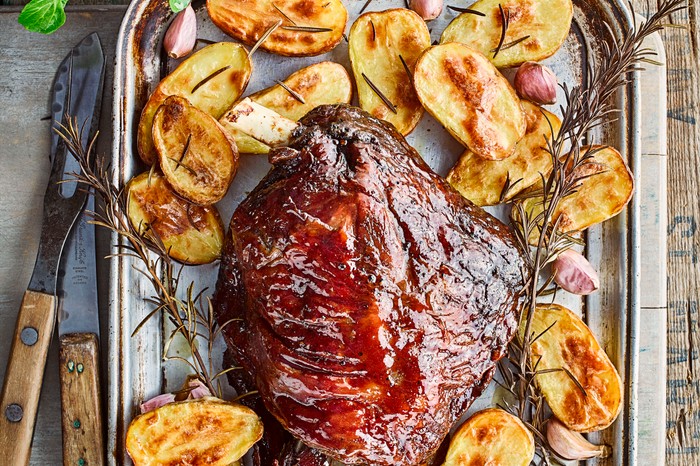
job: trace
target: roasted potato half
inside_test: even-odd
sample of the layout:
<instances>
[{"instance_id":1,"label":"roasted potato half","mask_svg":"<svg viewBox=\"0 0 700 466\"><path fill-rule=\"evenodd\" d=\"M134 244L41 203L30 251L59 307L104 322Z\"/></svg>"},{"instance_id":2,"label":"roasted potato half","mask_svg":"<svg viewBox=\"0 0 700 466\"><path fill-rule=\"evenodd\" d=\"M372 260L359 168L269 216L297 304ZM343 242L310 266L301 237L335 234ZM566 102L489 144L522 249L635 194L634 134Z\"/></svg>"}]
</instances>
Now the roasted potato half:
<instances>
[{"instance_id":1,"label":"roasted potato half","mask_svg":"<svg viewBox=\"0 0 700 466\"><path fill-rule=\"evenodd\" d=\"M207 9L213 23L230 36L252 46L272 27L278 22L283 21L260 46L264 50L284 56L314 56L330 51L341 41L344 32L348 14L341 0L260 0L254 1L232 0L207 0Z\"/></svg>"},{"instance_id":2,"label":"roasted potato half","mask_svg":"<svg viewBox=\"0 0 700 466\"><path fill-rule=\"evenodd\" d=\"M465 151L447 176L447 181L465 197L480 206L498 205L506 180L510 180L512 188L506 192L503 201L507 202L516 195L540 180L540 173L545 174L552 170L551 156L546 149L546 140L557 134L561 124L557 116L530 102L522 101L527 127L525 135L517 144L513 155L503 160L488 160L478 156L469 150Z\"/></svg>"},{"instance_id":3,"label":"roasted potato half","mask_svg":"<svg viewBox=\"0 0 700 466\"><path fill-rule=\"evenodd\" d=\"M527 61L540 61L554 54L561 47L569 32L573 14L572 0L482 0L473 4L470 9L481 12L484 16L468 13L462 13L453 20L443 32L440 43L458 42L465 44L483 53L498 68L517 66ZM507 17L507 30L500 49L496 53L502 34L503 16ZM503 9L502 16L499 4Z\"/></svg>"},{"instance_id":4,"label":"roasted potato half","mask_svg":"<svg viewBox=\"0 0 700 466\"><path fill-rule=\"evenodd\" d=\"M418 60L415 68L414 83L417 94L424 107L460 142L478 156L486 159L499 160L509 157L514 151L516 145L525 134L526 124L524 113L518 97L509 83L483 54L462 44L448 43L429 48Z\"/></svg>"},{"instance_id":5,"label":"roasted potato half","mask_svg":"<svg viewBox=\"0 0 700 466\"><path fill-rule=\"evenodd\" d=\"M485 409L474 414L460 427L451 439L444 466L496 465L503 466L528 466L533 459L535 451L534 439L532 434L520 419L500 409Z\"/></svg>"},{"instance_id":6,"label":"roasted potato half","mask_svg":"<svg viewBox=\"0 0 700 466\"><path fill-rule=\"evenodd\" d=\"M344 67L337 63L326 61L300 69L288 76L281 84L277 84L249 96L251 100L291 120L297 121L312 109L322 104L350 103L352 99L352 83L348 74ZM253 154L265 154L269 152L270 147L246 134L230 125L225 115L219 121L235 140L240 153ZM284 88L285 85L291 92Z\"/></svg>"},{"instance_id":7,"label":"roasted potato half","mask_svg":"<svg viewBox=\"0 0 700 466\"><path fill-rule=\"evenodd\" d=\"M142 234L148 229L156 233L173 259L190 264L202 264L212 262L220 257L224 241L224 226L218 212L214 206L200 206L192 204L178 196L173 192L163 176L156 172L146 172L131 179L127 185L128 200L127 213L131 224Z\"/></svg>"},{"instance_id":8,"label":"roasted potato half","mask_svg":"<svg viewBox=\"0 0 700 466\"><path fill-rule=\"evenodd\" d=\"M153 119L157 110L169 96L174 95L184 97L194 106L218 119L244 92L252 71L252 64L244 47L239 44L220 42L201 49L184 61L170 74L161 81L150 97L141 114L138 130L137 141L139 155L146 164L153 164L158 157L153 143L152 134Z\"/></svg>"},{"instance_id":9,"label":"roasted potato half","mask_svg":"<svg viewBox=\"0 0 700 466\"><path fill-rule=\"evenodd\" d=\"M154 466L168 464L178 464L228 466L240 459L262 436L263 425L260 419L252 410L239 404L229 403L213 397L206 397L199 399L170 403L135 418L128 428L125 441L127 451L136 466Z\"/></svg>"},{"instance_id":10,"label":"roasted potato half","mask_svg":"<svg viewBox=\"0 0 700 466\"><path fill-rule=\"evenodd\" d=\"M236 146L216 120L208 114L191 105L186 99L178 96L170 96L156 112L153 127L153 140L158 153L160 166L166 179L176 193L196 204L209 205L223 199L238 168L238 152Z\"/></svg>"},{"instance_id":11,"label":"roasted potato half","mask_svg":"<svg viewBox=\"0 0 700 466\"><path fill-rule=\"evenodd\" d=\"M617 418L622 406L622 383L618 373L608 357L584 322L570 310L557 304L538 304L531 323L531 335L541 335L531 344L533 365L539 359L537 381L554 415L571 430L579 432L591 432L606 428Z\"/></svg>"},{"instance_id":12,"label":"roasted potato half","mask_svg":"<svg viewBox=\"0 0 700 466\"><path fill-rule=\"evenodd\" d=\"M633 176L619 152L615 148L604 146L593 146L590 150L596 151L594 155L578 169L576 176L585 177L575 193L561 200L554 214L553 222L559 219L559 230L563 232L577 232L613 217L622 211L629 201L634 191L634 181ZM542 211L543 207L542 196L535 196L522 201L525 210L531 212L533 216ZM531 244L537 244L538 237L534 234L530 239ZM541 189L541 181L532 186L531 190Z\"/></svg>"},{"instance_id":13,"label":"roasted potato half","mask_svg":"<svg viewBox=\"0 0 700 466\"><path fill-rule=\"evenodd\" d=\"M416 62L421 53L430 46L430 34L424 20L412 10L404 9L391 9L386 11L365 13L357 19L350 30L349 39L349 55L358 91L360 107L376 117L392 123L404 136L410 133L418 123L423 114L423 108L413 87L412 78ZM379 96L380 92L388 101Z\"/></svg>"}]
</instances>

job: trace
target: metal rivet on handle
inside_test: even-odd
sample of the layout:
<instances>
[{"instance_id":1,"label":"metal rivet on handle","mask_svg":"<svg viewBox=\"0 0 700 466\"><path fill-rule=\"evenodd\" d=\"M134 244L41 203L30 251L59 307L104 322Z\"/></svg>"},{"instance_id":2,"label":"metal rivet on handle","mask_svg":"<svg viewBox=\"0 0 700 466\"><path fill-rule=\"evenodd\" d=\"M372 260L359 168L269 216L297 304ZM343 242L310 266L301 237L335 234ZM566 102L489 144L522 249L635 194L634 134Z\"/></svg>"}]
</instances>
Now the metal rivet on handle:
<instances>
[{"instance_id":1,"label":"metal rivet on handle","mask_svg":"<svg viewBox=\"0 0 700 466\"><path fill-rule=\"evenodd\" d=\"M7 419L11 422L20 422L23 417L23 408L18 404L15 403L8 405L5 411L5 415Z\"/></svg>"},{"instance_id":2,"label":"metal rivet on handle","mask_svg":"<svg viewBox=\"0 0 700 466\"><path fill-rule=\"evenodd\" d=\"M35 328L31 327L24 327L20 334L20 338L23 343L28 346L33 346L38 340L38 332Z\"/></svg>"}]
</instances>

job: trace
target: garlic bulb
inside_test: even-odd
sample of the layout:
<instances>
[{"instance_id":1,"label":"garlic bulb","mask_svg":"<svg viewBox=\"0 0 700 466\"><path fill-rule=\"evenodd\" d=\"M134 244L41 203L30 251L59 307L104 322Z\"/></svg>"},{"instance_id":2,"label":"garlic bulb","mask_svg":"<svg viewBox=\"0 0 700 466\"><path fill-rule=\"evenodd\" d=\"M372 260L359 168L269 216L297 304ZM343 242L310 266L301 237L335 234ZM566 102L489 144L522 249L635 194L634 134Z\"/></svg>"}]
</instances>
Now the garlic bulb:
<instances>
[{"instance_id":1,"label":"garlic bulb","mask_svg":"<svg viewBox=\"0 0 700 466\"><path fill-rule=\"evenodd\" d=\"M547 67L535 62L525 62L519 68L516 73L514 80L515 89L520 97L540 105L556 103L557 79L553 72Z\"/></svg>"},{"instance_id":2,"label":"garlic bulb","mask_svg":"<svg viewBox=\"0 0 700 466\"><path fill-rule=\"evenodd\" d=\"M171 58L180 58L189 54L194 48L197 36L196 21L196 15L190 4L188 6L177 15L169 27L164 38L163 46L168 54Z\"/></svg>"},{"instance_id":3,"label":"garlic bulb","mask_svg":"<svg viewBox=\"0 0 700 466\"><path fill-rule=\"evenodd\" d=\"M592 293L598 289L600 284L598 275L586 258L581 254L569 248L558 255L553 264L554 281L563 289L569 292L579 295L587 295Z\"/></svg>"},{"instance_id":4,"label":"garlic bulb","mask_svg":"<svg viewBox=\"0 0 700 466\"><path fill-rule=\"evenodd\" d=\"M443 7L443 0L409 0L409 8L417 13L422 18L427 21L434 19L438 17L442 11Z\"/></svg>"},{"instance_id":5,"label":"garlic bulb","mask_svg":"<svg viewBox=\"0 0 700 466\"><path fill-rule=\"evenodd\" d=\"M547 421L547 430L546 434L549 445L561 458L569 460L583 460L598 457L604 458L610 455L610 450L608 446L604 445L595 445L587 441L580 433L571 431L554 416Z\"/></svg>"}]
</instances>

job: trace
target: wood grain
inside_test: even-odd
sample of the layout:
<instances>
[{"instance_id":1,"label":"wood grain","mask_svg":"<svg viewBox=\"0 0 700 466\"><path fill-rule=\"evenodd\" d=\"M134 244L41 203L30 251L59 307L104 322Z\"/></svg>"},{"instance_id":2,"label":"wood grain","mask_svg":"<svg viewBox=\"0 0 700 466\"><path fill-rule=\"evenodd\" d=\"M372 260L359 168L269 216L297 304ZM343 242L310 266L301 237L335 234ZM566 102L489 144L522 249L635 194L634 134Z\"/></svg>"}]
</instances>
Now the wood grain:
<instances>
[{"instance_id":1,"label":"wood grain","mask_svg":"<svg viewBox=\"0 0 700 466\"><path fill-rule=\"evenodd\" d=\"M54 296L27 290L24 295L18 315L1 397L0 410L0 450L3 464L24 465L29 464L29 457L47 354L53 331L56 313Z\"/></svg>"}]
</instances>

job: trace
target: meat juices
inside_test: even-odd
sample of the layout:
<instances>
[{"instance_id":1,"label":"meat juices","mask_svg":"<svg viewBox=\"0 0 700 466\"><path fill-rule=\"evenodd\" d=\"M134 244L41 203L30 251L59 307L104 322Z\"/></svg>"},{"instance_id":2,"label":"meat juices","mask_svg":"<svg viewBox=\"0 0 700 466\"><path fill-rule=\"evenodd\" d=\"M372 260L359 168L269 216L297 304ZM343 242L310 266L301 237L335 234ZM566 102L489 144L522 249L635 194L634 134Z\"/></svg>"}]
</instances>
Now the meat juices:
<instances>
[{"instance_id":1,"label":"meat juices","mask_svg":"<svg viewBox=\"0 0 700 466\"><path fill-rule=\"evenodd\" d=\"M233 214L214 301L219 324L238 317L224 329L226 341L259 391L266 407L295 438L346 464L417 465L427 460L446 436L451 426L485 388L515 331L522 297L522 259L506 226L465 199L430 169L393 127L356 108L343 105L317 107L301 120L302 125L289 147L274 149L269 156L274 167Z\"/></svg>"}]
</instances>

